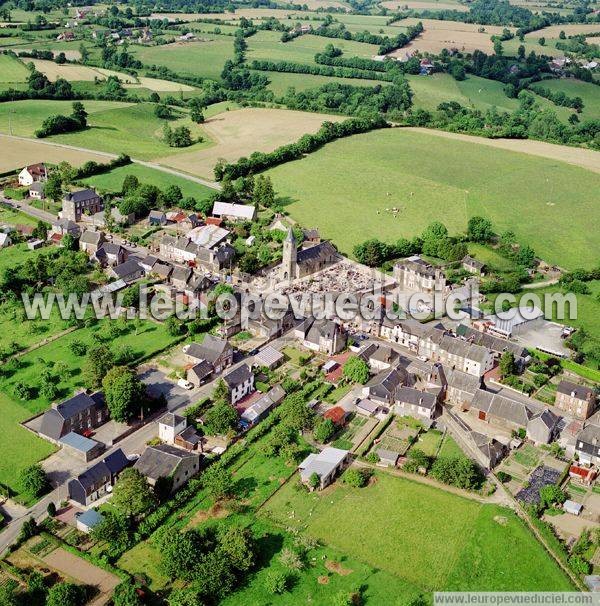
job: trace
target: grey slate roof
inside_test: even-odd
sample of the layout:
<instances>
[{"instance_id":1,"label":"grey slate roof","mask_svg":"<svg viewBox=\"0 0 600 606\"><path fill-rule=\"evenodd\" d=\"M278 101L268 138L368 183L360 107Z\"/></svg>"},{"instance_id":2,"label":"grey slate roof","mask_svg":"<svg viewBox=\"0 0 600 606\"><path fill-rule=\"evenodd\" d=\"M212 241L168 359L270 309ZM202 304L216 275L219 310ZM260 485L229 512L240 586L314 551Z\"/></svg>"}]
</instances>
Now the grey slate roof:
<instances>
[{"instance_id":1,"label":"grey slate roof","mask_svg":"<svg viewBox=\"0 0 600 606\"><path fill-rule=\"evenodd\" d=\"M379 373L364 386L368 388L370 393L380 398L389 399L393 399L400 386L405 382L404 371L398 368L390 368Z\"/></svg>"},{"instance_id":2,"label":"grey slate roof","mask_svg":"<svg viewBox=\"0 0 600 606\"><path fill-rule=\"evenodd\" d=\"M564 394L571 395L574 391L574 397L580 400L588 401L590 399L595 397L594 390L589 387L583 385L577 384L564 380L562 380L557 387L557 391Z\"/></svg>"},{"instance_id":3,"label":"grey slate roof","mask_svg":"<svg viewBox=\"0 0 600 606\"><path fill-rule=\"evenodd\" d=\"M227 374L223 376L223 379L229 388L232 389L242 384L248 380L253 374L250 368L247 364L242 364Z\"/></svg>"},{"instance_id":4,"label":"grey slate roof","mask_svg":"<svg viewBox=\"0 0 600 606\"><path fill-rule=\"evenodd\" d=\"M134 259L128 259L127 261L112 268L113 272L120 278L125 278L131 275L138 272L143 271L141 267L138 262Z\"/></svg>"},{"instance_id":5,"label":"grey slate roof","mask_svg":"<svg viewBox=\"0 0 600 606\"><path fill-rule=\"evenodd\" d=\"M348 451L339 449L332 447L327 447L317 454L310 454L299 466L301 477L306 482L314 472L321 478L330 474L348 455Z\"/></svg>"},{"instance_id":6,"label":"grey slate roof","mask_svg":"<svg viewBox=\"0 0 600 606\"><path fill-rule=\"evenodd\" d=\"M406 403L429 409L435 408L437 402L435 395L412 388L408 387L402 387L396 391L396 401L400 403Z\"/></svg>"},{"instance_id":7,"label":"grey slate roof","mask_svg":"<svg viewBox=\"0 0 600 606\"><path fill-rule=\"evenodd\" d=\"M324 262L333 255L338 253L331 243L326 241L316 245L297 251L297 264L300 265L310 263Z\"/></svg>"},{"instance_id":8,"label":"grey slate roof","mask_svg":"<svg viewBox=\"0 0 600 606\"><path fill-rule=\"evenodd\" d=\"M59 442L81 452L88 452L94 449L99 443L96 441L85 437L81 435L74 432L69 432L60 438Z\"/></svg>"},{"instance_id":9,"label":"grey slate roof","mask_svg":"<svg viewBox=\"0 0 600 606\"><path fill-rule=\"evenodd\" d=\"M79 202L85 201L99 197L94 189L87 188L67 193L64 199L68 201Z\"/></svg>"},{"instance_id":10,"label":"grey slate roof","mask_svg":"<svg viewBox=\"0 0 600 606\"><path fill-rule=\"evenodd\" d=\"M98 245L100 242L103 236L102 232L98 232L90 230L86 230L81 234L80 238L80 242L88 244Z\"/></svg>"},{"instance_id":11,"label":"grey slate roof","mask_svg":"<svg viewBox=\"0 0 600 606\"><path fill-rule=\"evenodd\" d=\"M525 427L534 414L525 404L519 401L511 399L505 396L480 389L476 392L471 405L476 409L506 420L522 427Z\"/></svg>"},{"instance_id":12,"label":"grey slate roof","mask_svg":"<svg viewBox=\"0 0 600 606\"><path fill-rule=\"evenodd\" d=\"M134 465L134 468L147 477L154 480L171 476L176 470L181 461L187 458L193 457L197 457L198 455L170 445L164 444L153 446L148 446Z\"/></svg>"},{"instance_id":13,"label":"grey slate roof","mask_svg":"<svg viewBox=\"0 0 600 606\"><path fill-rule=\"evenodd\" d=\"M158 423L169 426L169 427L173 428L175 427L185 420L185 418L181 416L174 413L168 412L158 419Z\"/></svg>"},{"instance_id":14,"label":"grey slate roof","mask_svg":"<svg viewBox=\"0 0 600 606\"><path fill-rule=\"evenodd\" d=\"M457 335L471 342L489 349L497 353L502 353L506 351L512 352L516 358L528 358L529 354L526 348L516 343L493 335L489 333L485 333L460 323L456 329Z\"/></svg>"},{"instance_id":15,"label":"grey slate roof","mask_svg":"<svg viewBox=\"0 0 600 606\"><path fill-rule=\"evenodd\" d=\"M193 373L201 381L208 377L214 370L212 364L205 360L201 360L198 364L195 365L188 371Z\"/></svg>"},{"instance_id":16,"label":"grey slate roof","mask_svg":"<svg viewBox=\"0 0 600 606\"><path fill-rule=\"evenodd\" d=\"M189 345L185 353L200 360L202 359L214 364L231 346L227 340L208 334L206 334L202 343L193 343Z\"/></svg>"}]
</instances>

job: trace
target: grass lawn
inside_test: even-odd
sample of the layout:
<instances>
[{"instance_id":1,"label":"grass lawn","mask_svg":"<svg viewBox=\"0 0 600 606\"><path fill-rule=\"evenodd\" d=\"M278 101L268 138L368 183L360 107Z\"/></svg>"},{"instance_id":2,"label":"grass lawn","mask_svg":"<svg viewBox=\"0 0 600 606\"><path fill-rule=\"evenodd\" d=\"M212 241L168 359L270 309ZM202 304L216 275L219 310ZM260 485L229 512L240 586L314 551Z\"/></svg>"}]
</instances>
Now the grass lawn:
<instances>
[{"instance_id":1,"label":"grass lawn","mask_svg":"<svg viewBox=\"0 0 600 606\"><path fill-rule=\"evenodd\" d=\"M213 34L202 34L203 41L187 42L145 47L135 46L131 47L131 52L146 65L153 65L164 66L181 75L189 75L205 77L216 80L220 80L222 70L226 60L233 58L233 36L221 36Z\"/></svg>"},{"instance_id":2,"label":"grass lawn","mask_svg":"<svg viewBox=\"0 0 600 606\"><path fill-rule=\"evenodd\" d=\"M204 141L185 148L172 148L162 141L162 129L164 122L154 115L154 104L146 103L132 105L119 102L85 101L84 106L89 113L88 120L89 127L82 131L52 136L45 140L59 143L117 154L125 153L139 159L147 160L161 156L171 155L185 151L189 152L209 147L213 144L200 126L193 123L186 114L179 112L182 116L169 122L172 127L184 125L190 128L193 138L203 137ZM3 103L0 107L0 130L8 133L8 112L12 111L13 134L31 137L46 116L59 113L69 114L71 110L71 102L61 101L42 101L37 100Z\"/></svg>"},{"instance_id":3,"label":"grass lawn","mask_svg":"<svg viewBox=\"0 0 600 606\"><path fill-rule=\"evenodd\" d=\"M435 456L442 440L443 434L438 430L432 429L420 434L417 441L411 448L417 448L423 451L427 456Z\"/></svg>"},{"instance_id":4,"label":"grass lawn","mask_svg":"<svg viewBox=\"0 0 600 606\"><path fill-rule=\"evenodd\" d=\"M130 165L119 167L109 172L97 175L84 180L84 183L96 187L101 190L107 190L113 192L120 192L125 176L130 175L134 175L138 178L140 182L154 185L163 190L170 185L176 185L180 187L184 197L191 196L197 199L202 199L206 198L215 191L203 185L184 178L180 177L148 167L137 164L130 164Z\"/></svg>"},{"instance_id":5,"label":"grass lawn","mask_svg":"<svg viewBox=\"0 0 600 606\"><path fill-rule=\"evenodd\" d=\"M29 259L35 259L41 254L48 251L48 248L41 248L33 251L29 250L26 243L20 243L4 248L0 250L0 272L7 268L11 267L24 262ZM26 225L36 224L36 220L26 215L19 213L20 217L15 219L15 223L21 224L21 218L22 217L32 219ZM10 221L4 221L4 212L0 212L0 223L13 223Z\"/></svg>"},{"instance_id":6,"label":"grass lawn","mask_svg":"<svg viewBox=\"0 0 600 606\"><path fill-rule=\"evenodd\" d=\"M500 253L489 246L475 243L469 243L468 248L469 254L485 264L487 266L486 273L491 271L506 272L514 271L516 266L511 260L501 255Z\"/></svg>"},{"instance_id":7,"label":"grass lawn","mask_svg":"<svg viewBox=\"0 0 600 606\"><path fill-rule=\"evenodd\" d=\"M150 581L149 588L153 591L160 590L169 584L170 580L169 576L162 572L160 565L161 558L160 552L147 542L141 542L128 551L115 563L120 568L132 574L144 573L149 576Z\"/></svg>"},{"instance_id":8,"label":"grass lawn","mask_svg":"<svg viewBox=\"0 0 600 606\"><path fill-rule=\"evenodd\" d=\"M316 225L324 237L332 239L343 253L350 255L355 244L373 236L388 242L418 234L434 220L443 220L451 233L464 232L469 217L479 215L490 218L497 232L513 229L519 240L532 246L538 255L550 262L569 267L596 265L600 254L600 243L588 225L599 220L600 209L594 202L595 193L600 187L600 175L565 163L513 152L396 128L376 131L335 141L305 158L276 167L269 172L292 217L305 225ZM400 208L401 212L394 218L386 209L392 207ZM514 203L518 191L519 204Z\"/></svg>"},{"instance_id":9,"label":"grass lawn","mask_svg":"<svg viewBox=\"0 0 600 606\"><path fill-rule=\"evenodd\" d=\"M28 411L3 393L0 393L0 407L2 411L0 418L0 438L2 442L2 455L0 459L0 482L7 485L18 493L20 489L18 483L18 474L20 470L47 457L56 450L55 446L37 436L19 424L31 415Z\"/></svg>"},{"instance_id":10,"label":"grass lawn","mask_svg":"<svg viewBox=\"0 0 600 606\"><path fill-rule=\"evenodd\" d=\"M339 483L320 493L297 492L289 482L264 506L263 513L283 525L297 528L350 556L392 574L427 591L461 587L484 590L569 590L570 584L546 553L510 510L477 503L435 488L378 472L374 483L363 489L353 489ZM495 516L502 516L502 524L495 520ZM515 550L521 555L514 558Z\"/></svg>"},{"instance_id":11,"label":"grass lawn","mask_svg":"<svg viewBox=\"0 0 600 606\"><path fill-rule=\"evenodd\" d=\"M522 448L518 450L513 453L513 458L516 462L525 467L532 469L536 466L539 460L540 456L538 451L530 444L525 444Z\"/></svg>"},{"instance_id":12,"label":"grass lawn","mask_svg":"<svg viewBox=\"0 0 600 606\"><path fill-rule=\"evenodd\" d=\"M0 57L0 82L22 82L26 80L29 74L28 70L21 61L11 56L2 54Z\"/></svg>"},{"instance_id":13,"label":"grass lawn","mask_svg":"<svg viewBox=\"0 0 600 606\"><path fill-rule=\"evenodd\" d=\"M461 457L465 456L463 451L452 437L448 434L446 434L438 456L453 457Z\"/></svg>"},{"instance_id":14,"label":"grass lawn","mask_svg":"<svg viewBox=\"0 0 600 606\"><path fill-rule=\"evenodd\" d=\"M111 320L102 320L95 326L82 328L20 357L18 369L0 380L0 389L13 398L14 384L20 381L34 388L39 387L39 373L42 368L51 368L58 360L67 364L67 370L61 375L59 385L59 398L67 398L78 388L83 386L83 379L81 373L82 359L74 354L69 347L73 341L82 341L88 345L92 344L92 334L97 333L109 339L108 343L113 352L117 352L125 345L132 349L136 359L140 359L145 356L159 351L174 341L173 337L168 333L164 325L148 321L142 322L136 336L132 322L124 326L117 336L107 337L106 327ZM20 403L25 411L30 415L44 410L51 404L48 399L36 393L34 398Z\"/></svg>"}]
</instances>

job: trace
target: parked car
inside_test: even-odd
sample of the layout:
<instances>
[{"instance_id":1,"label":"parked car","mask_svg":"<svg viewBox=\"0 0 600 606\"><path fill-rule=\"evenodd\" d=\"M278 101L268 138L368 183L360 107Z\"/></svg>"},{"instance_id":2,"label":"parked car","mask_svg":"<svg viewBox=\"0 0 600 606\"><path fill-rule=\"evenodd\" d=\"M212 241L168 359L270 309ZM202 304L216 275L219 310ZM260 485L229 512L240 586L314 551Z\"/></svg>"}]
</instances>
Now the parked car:
<instances>
[{"instance_id":1,"label":"parked car","mask_svg":"<svg viewBox=\"0 0 600 606\"><path fill-rule=\"evenodd\" d=\"M182 378L177 381L177 385L182 388L187 390L191 390L194 386L191 382Z\"/></svg>"}]
</instances>

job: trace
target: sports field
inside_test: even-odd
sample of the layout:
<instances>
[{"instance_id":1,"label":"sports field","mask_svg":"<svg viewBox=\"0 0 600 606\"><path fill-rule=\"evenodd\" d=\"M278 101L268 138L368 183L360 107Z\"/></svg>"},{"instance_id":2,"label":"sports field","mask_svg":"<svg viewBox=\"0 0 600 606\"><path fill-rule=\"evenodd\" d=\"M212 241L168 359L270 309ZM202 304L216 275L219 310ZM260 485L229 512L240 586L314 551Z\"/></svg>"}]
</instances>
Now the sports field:
<instances>
[{"instance_id":1,"label":"sports field","mask_svg":"<svg viewBox=\"0 0 600 606\"><path fill-rule=\"evenodd\" d=\"M171 185L177 185L181 190L184 196L191 196L197 199L204 199L216 190L205 186L182 177L178 177L162 171L138 164L130 164L130 165L119 167L109 172L93 176L83 181L85 184L96 187L100 190L107 190L113 192L120 192L124 178L128 175L135 175L141 183L151 184L163 189Z\"/></svg>"},{"instance_id":2,"label":"sports field","mask_svg":"<svg viewBox=\"0 0 600 606\"><path fill-rule=\"evenodd\" d=\"M220 113L202 123L203 129L215 143L213 147L159 157L157 162L205 178L214 179L213 169L218 159L223 158L229 161L234 161L255 151L271 151L284 144L295 141L303 134L316 132L324 121L340 121L344 117L279 109L244 108L239 110Z\"/></svg>"},{"instance_id":3,"label":"sports field","mask_svg":"<svg viewBox=\"0 0 600 606\"><path fill-rule=\"evenodd\" d=\"M595 200L600 187L600 175L562 162L477 144L472 137L465 141L435 135L423 130L388 129L355 136L329 144L306 158L277 167L269 171L279 194L287 201L287 211L303 225L317 225L325 237L331 238L343 253L350 254L355 243L374 237L390 242L418 234L432 221L442 219L452 233L464 232L468 217L481 214L492 220L497 230L513 229L522 243L530 244L543 259L566 267L595 266L600 255L600 243L596 235L600 227L600 210ZM550 145L569 154L575 150ZM394 215L385 209L400 208L400 213ZM529 142L516 141L522 148Z\"/></svg>"},{"instance_id":4,"label":"sports field","mask_svg":"<svg viewBox=\"0 0 600 606\"><path fill-rule=\"evenodd\" d=\"M83 101L84 106L88 114L88 128L82 131L52 136L45 139L46 141L117 154L125 153L135 158L145 160L209 147L212 143L206 133L199 125L192 123L187 114L178 110L174 111L181 116L169 122L172 127L185 125L190 128L193 138L203 137L204 141L187 148L172 148L162 141L162 129L165 121L157 118L154 114L155 105L149 103L131 104L107 101ZM14 135L31 136L47 116L60 113L67 114L71 112L71 101L52 101L28 100L0 104L0 132L9 132L9 118Z\"/></svg>"},{"instance_id":5,"label":"sports field","mask_svg":"<svg viewBox=\"0 0 600 606\"><path fill-rule=\"evenodd\" d=\"M497 506L485 505L431 487L379 472L369 486L363 489L350 488L339 483L323 492L311 493L295 490L291 481L268 501L261 512L283 526L295 528L350 556L396 576L427 591L438 590L564 590L572 589L569 581L512 511Z\"/></svg>"}]
</instances>

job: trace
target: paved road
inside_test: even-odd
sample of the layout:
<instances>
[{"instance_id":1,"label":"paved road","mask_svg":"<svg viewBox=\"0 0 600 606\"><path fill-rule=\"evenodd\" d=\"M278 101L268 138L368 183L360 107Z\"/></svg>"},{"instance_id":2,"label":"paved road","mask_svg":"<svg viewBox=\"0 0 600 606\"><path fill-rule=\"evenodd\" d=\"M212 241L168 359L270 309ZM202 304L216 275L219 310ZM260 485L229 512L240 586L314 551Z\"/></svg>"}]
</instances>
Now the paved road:
<instances>
[{"instance_id":1,"label":"paved road","mask_svg":"<svg viewBox=\"0 0 600 606\"><path fill-rule=\"evenodd\" d=\"M132 158L133 163L141 165L180 177L216 190L221 190L221 185L215 182L204 179L158 164L152 162L144 161ZM113 160L119 156L117 154L102 152L96 150L63 144L52 141L44 141L2 133L3 137L10 138L16 141L25 141L29 142L34 141L39 144L46 145L50 145L54 147L60 147L76 151L87 152L97 154Z\"/></svg>"}]
</instances>

